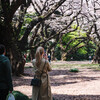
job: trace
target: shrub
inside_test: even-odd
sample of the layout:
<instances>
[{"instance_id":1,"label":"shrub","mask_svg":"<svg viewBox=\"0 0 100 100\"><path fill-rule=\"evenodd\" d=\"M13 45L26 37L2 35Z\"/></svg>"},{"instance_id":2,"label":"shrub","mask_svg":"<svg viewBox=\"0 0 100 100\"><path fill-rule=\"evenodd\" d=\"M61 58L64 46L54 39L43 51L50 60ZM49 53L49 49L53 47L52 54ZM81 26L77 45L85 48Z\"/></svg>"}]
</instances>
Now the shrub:
<instances>
[{"instance_id":1,"label":"shrub","mask_svg":"<svg viewBox=\"0 0 100 100\"><path fill-rule=\"evenodd\" d=\"M31 100L27 97L29 96L27 96L22 93L18 91L14 91L12 92L15 98L15 100Z\"/></svg>"},{"instance_id":2,"label":"shrub","mask_svg":"<svg viewBox=\"0 0 100 100\"><path fill-rule=\"evenodd\" d=\"M70 69L70 72L78 72L80 71L76 68L72 68L74 69Z\"/></svg>"}]
</instances>

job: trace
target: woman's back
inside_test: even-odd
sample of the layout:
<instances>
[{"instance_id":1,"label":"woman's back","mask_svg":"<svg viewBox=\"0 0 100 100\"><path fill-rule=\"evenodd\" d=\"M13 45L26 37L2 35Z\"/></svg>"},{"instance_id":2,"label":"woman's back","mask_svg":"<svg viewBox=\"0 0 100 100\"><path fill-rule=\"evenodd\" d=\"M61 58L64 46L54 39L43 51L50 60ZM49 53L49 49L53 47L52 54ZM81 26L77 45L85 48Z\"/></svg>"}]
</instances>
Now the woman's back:
<instances>
[{"instance_id":1,"label":"woman's back","mask_svg":"<svg viewBox=\"0 0 100 100\"><path fill-rule=\"evenodd\" d=\"M43 58L42 57L40 65L37 67L36 64L36 59L33 59L32 63L34 67L34 69L35 75L37 71L41 71L37 74L39 74L42 72L45 73L49 73L47 72L52 70L48 61L49 60L47 60Z\"/></svg>"},{"instance_id":2,"label":"woman's back","mask_svg":"<svg viewBox=\"0 0 100 100\"><path fill-rule=\"evenodd\" d=\"M52 100L51 88L49 74L48 76L48 71L51 71L51 68L49 63L48 60L43 59L45 58L42 58L39 66L36 65L36 59L33 59L32 63L34 67L33 66L34 70L33 68L34 72L34 75L38 78L40 78L41 72L42 74L41 79L42 83L41 87L37 87L33 86L32 96L32 100Z\"/></svg>"}]
</instances>

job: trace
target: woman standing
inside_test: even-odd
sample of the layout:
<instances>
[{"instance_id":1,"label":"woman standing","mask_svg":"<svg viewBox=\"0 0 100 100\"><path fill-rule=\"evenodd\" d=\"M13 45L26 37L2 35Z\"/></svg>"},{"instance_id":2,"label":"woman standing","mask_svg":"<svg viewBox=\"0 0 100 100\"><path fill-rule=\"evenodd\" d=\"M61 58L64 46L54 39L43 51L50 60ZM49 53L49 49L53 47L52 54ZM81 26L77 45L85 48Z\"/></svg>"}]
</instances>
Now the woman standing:
<instances>
[{"instance_id":1,"label":"woman standing","mask_svg":"<svg viewBox=\"0 0 100 100\"><path fill-rule=\"evenodd\" d=\"M36 51L35 59L33 59L32 63L34 67L34 73L35 77L40 78L41 72L42 74L41 78L42 82L41 87L39 87L33 86L32 93L32 100L52 100L51 88L50 81L48 73L48 71L51 71L51 68L49 64L48 60L47 60L43 58L44 52L44 48L42 47L38 47Z\"/></svg>"}]
</instances>

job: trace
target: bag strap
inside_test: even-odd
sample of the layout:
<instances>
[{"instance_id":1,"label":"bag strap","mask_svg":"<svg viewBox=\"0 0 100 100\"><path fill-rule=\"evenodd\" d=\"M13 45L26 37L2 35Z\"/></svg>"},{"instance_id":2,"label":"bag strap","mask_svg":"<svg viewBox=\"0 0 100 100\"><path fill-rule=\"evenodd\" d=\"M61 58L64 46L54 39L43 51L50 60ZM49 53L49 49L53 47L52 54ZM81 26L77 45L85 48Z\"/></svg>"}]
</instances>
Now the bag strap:
<instances>
[{"instance_id":1,"label":"bag strap","mask_svg":"<svg viewBox=\"0 0 100 100\"><path fill-rule=\"evenodd\" d=\"M46 59L43 67L41 75L40 73L40 79L43 73L44 67L45 69Z\"/></svg>"}]
</instances>

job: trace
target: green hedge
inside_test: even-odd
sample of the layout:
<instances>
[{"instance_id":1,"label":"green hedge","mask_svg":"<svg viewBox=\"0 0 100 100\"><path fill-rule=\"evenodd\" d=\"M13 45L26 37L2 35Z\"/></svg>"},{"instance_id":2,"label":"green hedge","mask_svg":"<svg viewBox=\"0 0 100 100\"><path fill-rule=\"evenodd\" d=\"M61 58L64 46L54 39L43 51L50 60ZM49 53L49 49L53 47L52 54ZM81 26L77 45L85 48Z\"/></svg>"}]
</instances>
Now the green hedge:
<instances>
[{"instance_id":1,"label":"green hedge","mask_svg":"<svg viewBox=\"0 0 100 100\"><path fill-rule=\"evenodd\" d=\"M12 92L15 98L15 100L31 100L27 97L29 96L27 96L22 93L18 91L14 91Z\"/></svg>"},{"instance_id":2,"label":"green hedge","mask_svg":"<svg viewBox=\"0 0 100 100\"><path fill-rule=\"evenodd\" d=\"M27 96L24 94L18 91L14 91L12 92L15 98L15 100L31 100L33 99L29 99L28 96ZM55 100L54 97L53 100Z\"/></svg>"},{"instance_id":3,"label":"green hedge","mask_svg":"<svg viewBox=\"0 0 100 100\"><path fill-rule=\"evenodd\" d=\"M78 72L80 71L76 68L72 68L74 69L70 69L70 72Z\"/></svg>"}]
</instances>

